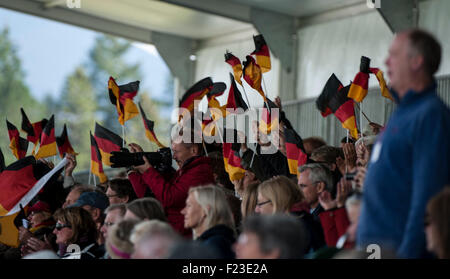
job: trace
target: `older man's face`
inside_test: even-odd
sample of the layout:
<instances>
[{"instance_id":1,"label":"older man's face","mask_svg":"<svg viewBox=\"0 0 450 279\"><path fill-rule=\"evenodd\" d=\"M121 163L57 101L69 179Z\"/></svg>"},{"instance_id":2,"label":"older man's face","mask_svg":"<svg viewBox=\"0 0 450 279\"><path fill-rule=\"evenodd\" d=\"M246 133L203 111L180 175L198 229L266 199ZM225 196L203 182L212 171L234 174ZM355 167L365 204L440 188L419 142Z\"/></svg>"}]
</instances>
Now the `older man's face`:
<instances>
[{"instance_id":1,"label":"older man's face","mask_svg":"<svg viewBox=\"0 0 450 279\"><path fill-rule=\"evenodd\" d=\"M412 79L413 69L411 65L412 55L408 35L404 33L400 33L402 34L397 35L392 43L390 48L388 57L385 62L385 63L388 68L388 75L390 80L390 84L395 91L402 97L407 90L409 90L410 83Z\"/></svg>"},{"instance_id":2,"label":"older man's face","mask_svg":"<svg viewBox=\"0 0 450 279\"><path fill-rule=\"evenodd\" d=\"M181 168L186 161L192 157L196 155L194 148L192 145L188 145L183 143L173 143L172 146L173 158L176 162L179 167Z\"/></svg>"}]
</instances>

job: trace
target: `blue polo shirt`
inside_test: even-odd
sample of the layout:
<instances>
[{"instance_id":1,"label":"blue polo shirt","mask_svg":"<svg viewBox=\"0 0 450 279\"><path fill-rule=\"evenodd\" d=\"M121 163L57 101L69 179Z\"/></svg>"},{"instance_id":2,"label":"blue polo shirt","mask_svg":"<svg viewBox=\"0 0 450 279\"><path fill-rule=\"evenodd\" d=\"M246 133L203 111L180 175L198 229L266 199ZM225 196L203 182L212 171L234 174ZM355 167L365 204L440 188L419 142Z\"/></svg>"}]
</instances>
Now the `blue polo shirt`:
<instances>
[{"instance_id":1,"label":"blue polo shirt","mask_svg":"<svg viewBox=\"0 0 450 279\"><path fill-rule=\"evenodd\" d=\"M367 244L379 244L382 249L390 249L396 252L398 257L405 258L418 258L424 256L426 249L424 229L424 218L426 206L429 199L438 193L446 184L450 184L450 111L437 95L435 81L430 87L421 92L408 91L404 98L400 100L384 131L379 135L373 148L364 185L363 201L357 233L357 246L365 250Z\"/></svg>"}]
</instances>

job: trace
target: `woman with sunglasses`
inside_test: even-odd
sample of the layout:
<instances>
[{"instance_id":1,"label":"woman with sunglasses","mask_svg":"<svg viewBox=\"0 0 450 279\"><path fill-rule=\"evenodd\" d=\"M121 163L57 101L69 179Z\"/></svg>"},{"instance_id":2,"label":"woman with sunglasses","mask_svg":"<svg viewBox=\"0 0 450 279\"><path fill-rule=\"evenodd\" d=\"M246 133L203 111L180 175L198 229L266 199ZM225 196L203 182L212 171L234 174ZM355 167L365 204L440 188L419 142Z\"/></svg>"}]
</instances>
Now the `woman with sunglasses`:
<instances>
[{"instance_id":1,"label":"woman with sunglasses","mask_svg":"<svg viewBox=\"0 0 450 279\"><path fill-rule=\"evenodd\" d=\"M96 242L97 238L97 229L96 225L88 211L78 207L73 207L71 208L58 209L54 215L54 219L57 221L53 232L56 236L56 243L60 245L60 250L57 255L64 259L92 259L101 257L103 253Z\"/></svg>"}]
</instances>

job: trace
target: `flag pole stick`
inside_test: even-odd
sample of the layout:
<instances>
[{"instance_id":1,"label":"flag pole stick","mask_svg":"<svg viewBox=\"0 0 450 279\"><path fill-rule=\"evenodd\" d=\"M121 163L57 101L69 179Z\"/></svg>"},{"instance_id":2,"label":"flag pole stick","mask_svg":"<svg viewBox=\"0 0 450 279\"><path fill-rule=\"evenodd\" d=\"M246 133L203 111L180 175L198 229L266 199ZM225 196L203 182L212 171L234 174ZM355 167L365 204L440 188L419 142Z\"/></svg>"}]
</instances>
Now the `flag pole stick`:
<instances>
[{"instance_id":1,"label":"flag pole stick","mask_svg":"<svg viewBox=\"0 0 450 279\"><path fill-rule=\"evenodd\" d=\"M98 186L96 184L96 178L94 173L93 176L94 186Z\"/></svg>"},{"instance_id":2,"label":"flag pole stick","mask_svg":"<svg viewBox=\"0 0 450 279\"><path fill-rule=\"evenodd\" d=\"M90 160L89 176L88 179L88 185L90 185L91 181L92 167L92 160Z\"/></svg>"},{"instance_id":3,"label":"flag pole stick","mask_svg":"<svg viewBox=\"0 0 450 279\"><path fill-rule=\"evenodd\" d=\"M125 147L125 122L123 126L122 124L122 141L123 139L122 143L122 147Z\"/></svg>"},{"instance_id":4,"label":"flag pole stick","mask_svg":"<svg viewBox=\"0 0 450 279\"><path fill-rule=\"evenodd\" d=\"M363 115L370 124L371 122L366 115L362 110L358 104L356 103L359 110ZM361 101L361 105L362 107L362 103Z\"/></svg>"}]
</instances>

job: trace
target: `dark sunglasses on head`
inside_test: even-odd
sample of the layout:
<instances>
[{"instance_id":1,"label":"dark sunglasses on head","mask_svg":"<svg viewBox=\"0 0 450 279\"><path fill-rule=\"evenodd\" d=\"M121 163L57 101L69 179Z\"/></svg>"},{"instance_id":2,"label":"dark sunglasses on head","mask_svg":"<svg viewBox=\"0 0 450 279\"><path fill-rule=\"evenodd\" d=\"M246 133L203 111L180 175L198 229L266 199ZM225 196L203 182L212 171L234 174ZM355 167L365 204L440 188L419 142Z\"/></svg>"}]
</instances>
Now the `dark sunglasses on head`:
<instances>
[{"instance_id":1,"label":"dark sunglasses on head","mask_svg":"<svg viewBox=\"0 0 450 279\"><path fill-rule=\"evenodd\" d=\"M71 228L71 226L66 224L56 223L55 228L55 229L59 231L62 230L62 229L68 227L66 228Z\"/></svg>"}]
</instances>

